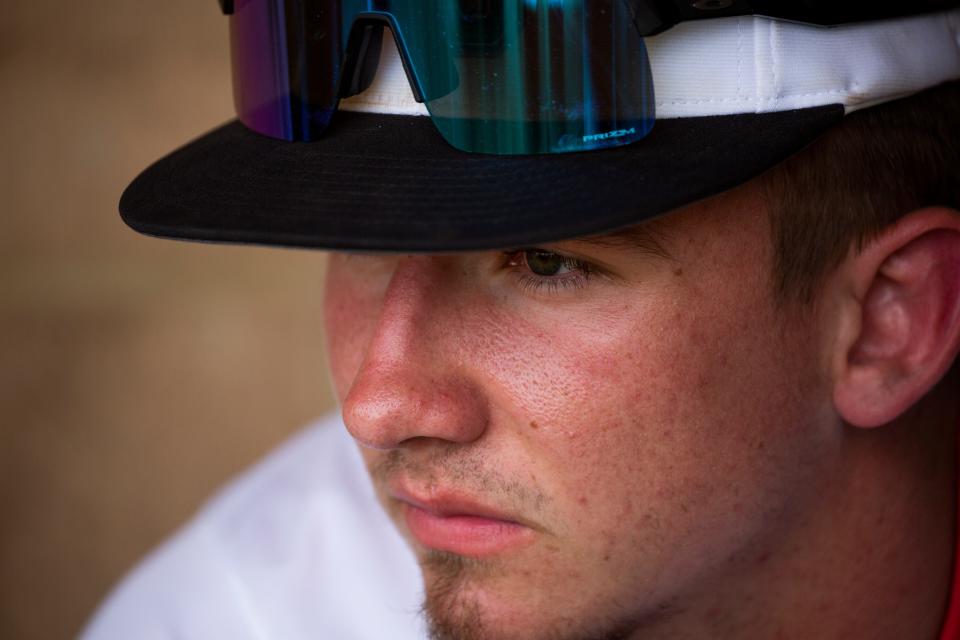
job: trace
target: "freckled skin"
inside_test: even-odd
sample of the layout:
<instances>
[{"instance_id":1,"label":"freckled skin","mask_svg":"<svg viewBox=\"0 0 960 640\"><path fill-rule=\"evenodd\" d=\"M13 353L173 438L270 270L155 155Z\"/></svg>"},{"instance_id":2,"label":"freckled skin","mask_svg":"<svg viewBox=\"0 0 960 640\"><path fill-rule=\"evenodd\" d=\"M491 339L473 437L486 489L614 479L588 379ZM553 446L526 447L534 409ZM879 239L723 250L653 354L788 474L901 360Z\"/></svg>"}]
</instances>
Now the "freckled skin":
<instances>
[{"instance_id":1,"label":"freckled skin","mask_svg":"<svg viewBox=\"0 0 960 640\"><path fill-rule=\"evenodd\" d=\"M678 637L720 629L732 598L740 602L762 596L789 535L815 508L841 450L840 430L830 405L815 324L785 317L771 301L769 232L757 191L745 187L675 213L663 222L671 260L618 249L594 254L616 268L618 279L592 278L584 288L552 296L525 292L495 267L498 253L413 257L332 256L325 297L331 371L348 429L357 440L387 510L420 558L428 591L443 581L444 592L429 609L440 618L468 618L477 638L595 638L607 631L647 638ZM463 566L452 580L408 534L398 504L385 494L385 483L399 477L427 490L454 489L523 517L538 527L537 540L531 546Z\"/></svg>"}]
</instances>

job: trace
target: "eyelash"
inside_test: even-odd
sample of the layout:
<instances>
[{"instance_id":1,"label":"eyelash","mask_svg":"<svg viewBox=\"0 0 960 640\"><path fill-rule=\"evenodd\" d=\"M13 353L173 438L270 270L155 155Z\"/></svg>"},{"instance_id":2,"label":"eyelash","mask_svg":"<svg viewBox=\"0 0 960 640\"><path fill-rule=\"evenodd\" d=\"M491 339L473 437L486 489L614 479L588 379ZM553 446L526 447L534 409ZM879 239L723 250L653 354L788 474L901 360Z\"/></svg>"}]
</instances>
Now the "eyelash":
<instances>
[{"instance_id":1,"label":"eyelash","mask_svg":"<svg viewBox=\"0 0 960 640\"><path fill-rule=\"evenodd\" d=\"M504 253L505 265L510 270L520 287L526 291L537 293L555 294L583 288L594 274L594 268L589 263L552 251L536 248L525 248ZM533 274L527 263L527 254L531 252L538 252L554 255L561 259L563 267L571 271L571 273L555 276L541 276Z\"/></svg>"}]
</instances>

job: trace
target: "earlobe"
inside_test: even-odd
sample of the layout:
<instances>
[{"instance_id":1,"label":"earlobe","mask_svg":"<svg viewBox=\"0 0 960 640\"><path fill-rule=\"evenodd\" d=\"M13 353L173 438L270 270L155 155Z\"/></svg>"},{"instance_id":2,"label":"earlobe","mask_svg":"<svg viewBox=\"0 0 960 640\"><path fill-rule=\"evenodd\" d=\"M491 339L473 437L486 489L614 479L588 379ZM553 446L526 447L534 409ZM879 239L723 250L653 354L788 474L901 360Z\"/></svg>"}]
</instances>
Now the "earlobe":
<instances>
[{"instance_id":1,"label":"earlobe","mask_svg":"<svg viewBox=\"0 0 960 640\"><path fill-rule=\"evenodd\" d=\"M844 305L842 313L860 315L846 319L845 326L851 328L840 342L835 360L834 405L846 422L857 427L875 427L891 422L925 396L949 370L960 349L960 212L943 208L928 208L910 214L872 241L858 254L848 259L839 270L848 281L856 303Z\"/></svg>"}]
</instances>

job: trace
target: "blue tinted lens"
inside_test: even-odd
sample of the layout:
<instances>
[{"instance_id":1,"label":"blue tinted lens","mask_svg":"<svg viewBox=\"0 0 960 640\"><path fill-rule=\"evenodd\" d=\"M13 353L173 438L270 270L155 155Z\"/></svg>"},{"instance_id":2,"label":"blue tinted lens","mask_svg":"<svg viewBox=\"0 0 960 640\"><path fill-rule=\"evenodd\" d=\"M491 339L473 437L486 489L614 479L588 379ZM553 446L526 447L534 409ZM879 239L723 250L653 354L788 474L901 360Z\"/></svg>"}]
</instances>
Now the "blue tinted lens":
<instances>
[{"instance_id":1,"label":"blue tinted lens","mask_svg":"<svg viewBox=\"0 0 960 640\"><path fill-rule=\"evenodd\" d=\"M237 113L248 126L267 135L292 141L317 138L336 107L345 59L356 58L351 33L368 21L389 25L394 33L438 130L451 145L466 151L499 154L557 153L588 150L630 143L647 135L654 124L654 92L647 52L626 0L239 0L231 21Z\"/></svg>"},{"instance_id":2,"label":"blue tinted lens","mask_svg":"<svg viewBox=\"0 0 960 640\"><path fill-rule=\"evenodd\" d=\"M327 125L336 106L343 52L341 21L339 2L315 2L300 0L235 0L235 10L230 19L230 28L235 110L242 122L252 129L267 136L288 140L310 140L316 138Z\"/></svg>"}]
</instances>

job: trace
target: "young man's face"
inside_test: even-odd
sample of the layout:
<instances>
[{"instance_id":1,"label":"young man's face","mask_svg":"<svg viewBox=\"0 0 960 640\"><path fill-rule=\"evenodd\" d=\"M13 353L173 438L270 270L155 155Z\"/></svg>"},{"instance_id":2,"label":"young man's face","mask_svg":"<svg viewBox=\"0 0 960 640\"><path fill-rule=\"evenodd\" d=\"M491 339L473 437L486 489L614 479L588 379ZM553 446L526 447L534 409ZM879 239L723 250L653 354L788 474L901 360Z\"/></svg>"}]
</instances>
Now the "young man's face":
<instances>
[{"instance_id":1,"label":"young man's face","mask_svg":"<svg viewBox=\"0 0 960 640\"><path fill-rule=\"evenodd\" d=\"M747 597L816 488L815 477L837 449L837 435L815 325L777 307L771 293L769 227L758 188L750 185L667 216L655 230L666 256L620 238L550 244L538 251L392 257L335 255L331 260L326 295L326 320L333 377L349 431L357 439L385 507L418 556L427 589L426 608L440 637L531 638L627 637L631 630L656 627L678 616L712 616L731 597Z\"/></svg>"}]
</instances>

